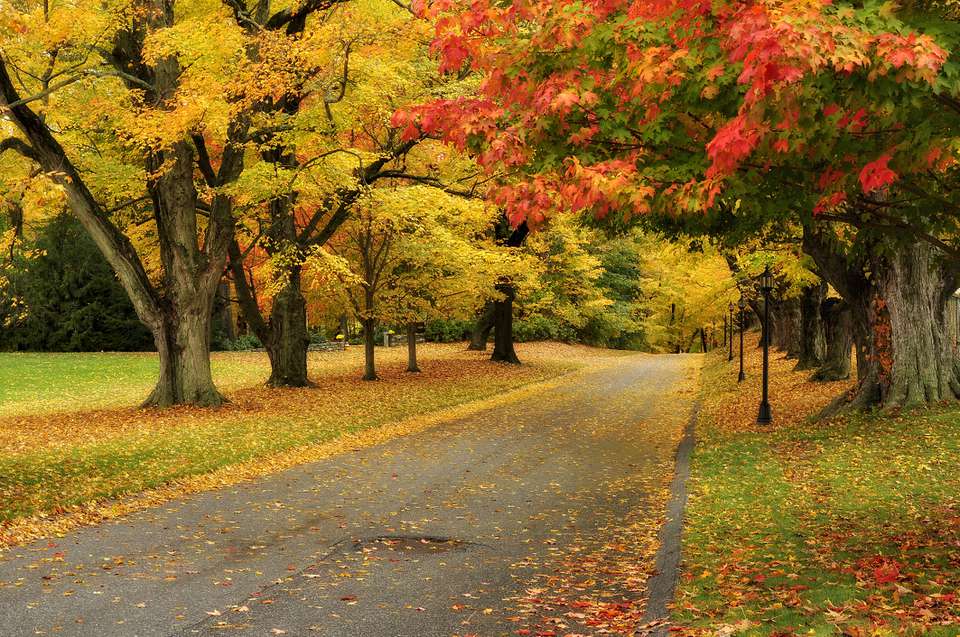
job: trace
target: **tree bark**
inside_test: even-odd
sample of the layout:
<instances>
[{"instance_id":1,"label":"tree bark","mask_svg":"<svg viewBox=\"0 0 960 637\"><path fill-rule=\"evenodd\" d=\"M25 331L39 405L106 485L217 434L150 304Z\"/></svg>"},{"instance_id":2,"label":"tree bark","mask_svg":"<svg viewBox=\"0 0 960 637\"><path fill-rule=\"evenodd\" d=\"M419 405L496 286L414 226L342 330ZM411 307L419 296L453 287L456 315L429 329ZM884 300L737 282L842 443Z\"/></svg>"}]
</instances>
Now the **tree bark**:
<instances>
[{"instance_id":1,"label":"tree bark","mask_svg":"<svg viewBox=\"0 0 960 637\"><path fill-rule=\"evenodd\" d=\"M958 399L960 395L960 365L947 337L945 302L956 288L958 279L955 267L943 261L931 245L915 244L898 248L892 256L885 256L876 251L866 260L851 263L834 251L823 236L805 232L804 246L850 306L854 338L857 347L858 385L857 390L835 407L852 409L880 406L886 410Z\"/></svg>"},{"instance_id":2,"label":"tree bark","mask_svg":"<svg viewBox=\"0 0 960 637\"><path fill-rule=\"evenodd\" d=\"M846 303L840 299L833 298L824 300L821 306L821 313L826 347L822 364L810 378L814 381L835 381L849 379L851 371L851 351L853 347L853 339L850 310Z\"/></svg>"},{"instance_id":3,"label":"tree bark","mask_svg":"<svg viewBox=\"0 0 960 637\"><path fill-rule=\"evenodd\" d=\"M175 314L171 312L165 315L160 328L153 332L160 360L160 376L154 389L142 406L164 407L177 404L218 405L224 401L213 384L209 357L209 341L211 322L211 308L203 304L195 308Z\"/></svg>"},{"instance_id":4,"label":"tree bark","mask_svg":"<svg viewBox=\"0 0 960 637\"><path fill-rule=\"evenodd\" d=\"M821 315L821 308L827 292L827 283L822 281L818 284L806 287L803 291L800 299L801 327L800 332L798 361L794 369L799 370L815 369L823 365L826 349L826 342L823 321Z\"/></svg>"},{"instance_id":5,"label":"tree bark","mask_svg":"<svg viewBox=\"0 0 960 637\"><path fill-rule=\"evenodd\" d=\"M235 237L229 249L231 273L235 283L242 313L268 353L272 371L266 385L274 387L311 387L307 370L307 358L309 343L306 302L301 289L301 266L298 261L288 266L283 287L273 299L269 320L264 319L252 287L243 268L243 256ZM297 236L291 196L278 197L270 201L270 213L269 240L265 245L267 253L271 255L282 249L297 249Z\"/></svg>"},{"instance_id":6,"label":"tree bark","mask_svg":"<svg viewBox=\"0 0 960 637\"><path fill-rule=\"evenodd\" d=\"M486 351L489 336L494 326L495 306L495 302L489 300L484 306L474 325L468 350L473 351Z\"/></svg>"},{"instance_id":7,"label":"tree bark","mask_svg":"<svg viewBox=\"0 0 960 637\"><path fill-rule=\"evenodd\" d=\"M417 373L421 371L418 366L417 357L417 338L416 323L411 322L406 325L408 353L408 364L407 371L413 373Z\"/></svg>"},{"instance_id":8,"label":"tree bark","mask_svg":"<svg viewBox=\"0 0 960 637\"><path fill-rule=\"evenodd\" d=\"M503 283L497 285L497 290L503 295L503 299L495 301L494 322L494 350L492 354L492 360L514 364L521 364L515 351L513 335L513 303L516 293L512 284Z\"/></svg>"},{"instance_id":9,"label":"tree bark","mask_svg":"<svg viewBox=\"0 0 960 637\"><path fill-rule=\"evenodd\" d=\"M801 312L799 299L790 298L776 303L775 319L772 319L774 326L774 347L784 351L788 359L798 358L800 352Z\"/></svg>"},{"instance_id":10,"label":"tree bark","mask_svg":"<svg viewBox=\"0 0 960 637\"><path fill-rule=\"evenodd\" d=\"M960 365L951 345L947 329L946 302L957 286L957 278L944 265L932 246L925 244L915 244L887 259L887 268L877 269L880 300L876 304L879 321L873 326L880 373L881 401L885 407L910 406L960 398ZM884 331L889 320L889 335Z\"/></svg>"},{"instance_id":11,"label":"tree bark","mask_svg":"<svg viewBox=\"0 0 960 637\"><path fill-rule=\"evenodd\" d=\"M364 371L363 380L368 381L373 381L378 380L375 364L375 341L376 319L369 318L362 321L364 332Z\"/></svg>"},{"instance_id":12,"label":"tree bark","mask_svg":"<svg viewBox=\"0 0 960 637\"><path fill-rule=\"evenodd\" d=\"M307 372L307 356L309 344L309 336L307 328L306 302L300 287L300 266L294 266L288 274L286 284L280 292L274 297L269 324L270 328L268 339L264 342L271 364L271 375L267 384L274 387L305 387L311 385Z\"/></svg>"}]
</instances>

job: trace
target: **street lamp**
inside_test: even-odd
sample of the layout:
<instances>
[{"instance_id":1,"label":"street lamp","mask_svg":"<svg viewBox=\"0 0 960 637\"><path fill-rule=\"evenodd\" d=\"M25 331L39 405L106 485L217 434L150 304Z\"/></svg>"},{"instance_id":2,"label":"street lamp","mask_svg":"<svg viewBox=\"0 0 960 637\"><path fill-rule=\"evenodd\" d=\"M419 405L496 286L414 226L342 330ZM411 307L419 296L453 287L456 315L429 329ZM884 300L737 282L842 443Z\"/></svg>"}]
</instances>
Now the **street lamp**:
<instances>
[{"instance_id":1,"label":"street lamp","mask_svg":"<svg viewBox=\"0 0 960 637\"><path fill-rule=\"evenodd\" d=\"M770 293L773 288L773 277L768 265L760 278L760 287L764 300L764 310L762 334L763 346L762 391L762 398L759 409L757 421L758 424L768 424L772 422L772 413L768 399L769 359L769 315Z\"/></svg>"},{"instance_id":2,"label":"street lamp","mask_svg":"<svg viewBox=\"0 0 960 637\"><path fill-rule=\"evenodd\" d=\"M745 299L741 296L738 302L739 312L739 340L740 344L739 353L739 363L740 363L738 379L738 383L745 380L744 365L744 321L745 323L744 313L746 306Z\"/></svg>"},{"instance_id":3,"label":"street lamp","mask_svg":"<svg viewBox=\"0 0 960 637\"><path fill-rule=\"evenodd\" d=\"M729 333L729 347L728 362L733 361L733 337L734 315L734 305L731 301L728 306L729 314L729 324L730 328Z\"/></svg>"}]
</instances>

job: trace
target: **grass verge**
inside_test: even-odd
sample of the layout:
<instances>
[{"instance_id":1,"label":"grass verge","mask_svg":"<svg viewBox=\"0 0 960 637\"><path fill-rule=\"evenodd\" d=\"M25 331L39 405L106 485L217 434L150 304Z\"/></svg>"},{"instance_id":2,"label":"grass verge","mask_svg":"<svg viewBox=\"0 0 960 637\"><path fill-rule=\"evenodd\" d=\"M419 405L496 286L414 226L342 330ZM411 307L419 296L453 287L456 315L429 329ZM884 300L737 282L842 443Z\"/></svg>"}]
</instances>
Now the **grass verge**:
<instances>
[{"instance_id":1,"label":"grass verge","mask_svg":"<svg viewBox=\"0 0 960 637\"><path fill-rule=\"evenodd\" d=\"M812 384L779 353L772 355L771 394L775 425L762 429L754 424L759 396L760 352L751 346L747 362L748 381L737 387L735 366L718 353L712 355L704 372L704 408L700 417L683 544L684 564L673 617L680 635L846 635L852 637L896 635L959 635L960 629L960 411L955 407L895 415L862 414L815 422L810 417L851 383Z\"/></svg>"},{"instance_id":2,"label":"grass verge","mask_svg":"<svg viewBox=\"0 0 960 637\"><path fill-rule=\"evenodd\" d=\"M70 411L71 400L42 399L47 409L32 415L23 415L23 401L0 407L0 545L16 543L155 504L184 493L225 485L418 430L472 410L514 399L523 391L570 372L611 361L617 354L587 348L549 344L531 344L519 350L529 363L520 367L491 364L482 353L467 353L460 345L423 347L421 375L403 372L403 353L388 351L381 356L381 381L369 383L357 379L357 353L331 354L311 359L311 374L318 388L282 391L252 385L229 392L232 403L220 409L177 408L166 410L115 408ZM91 404L100 404L115 386L110 382L92 383ZM96 365L72 366L81 381L104 370ZM249 354L222 357L220 369L242 366ZM111 363L105 373L112 379L116 371ZM21 385L21 396L32 395Z\"/></svg>"}]
</instances>

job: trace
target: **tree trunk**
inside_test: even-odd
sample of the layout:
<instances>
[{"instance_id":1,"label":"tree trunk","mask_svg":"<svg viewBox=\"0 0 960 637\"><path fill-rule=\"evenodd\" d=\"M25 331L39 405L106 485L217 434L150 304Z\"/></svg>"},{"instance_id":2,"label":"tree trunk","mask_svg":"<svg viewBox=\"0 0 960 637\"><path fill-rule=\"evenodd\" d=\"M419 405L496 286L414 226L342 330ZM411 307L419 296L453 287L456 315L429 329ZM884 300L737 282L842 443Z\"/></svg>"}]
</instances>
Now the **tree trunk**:
<instances>
[{"instance_id":1,"label":"tree trunk","mask_svg":"<svg viewBox=\"0 0 960 637\"><path fill-rule=\"evenodd\" d=\"M370 381L378 380L375 364L375 339L376 319L364 319L362 323L364 331L364 371L363 380Z\"/></svg>"},{"instance_id":2,"label":"tree trunk","mask_svg":"<svg viewBox=\"0 0 960 637\"><path fill-rule=\"evenodd\" d=\"M407 372L417 373L421 371L418 366L417 359L417 338L416 323L410 322L407 326L408 363Z\"/></svg>"},{"instance_id":3,"label":"tree trunk","mask_svg":"<svg viewBox=\"0 0 960 637\"><path fill-rule=\"evenodd\" d=\"M512 284L498 284L497 289L505 297L495 302L494 321L494 334L495 342L491 360L514 364L521 364L515 351L513 335L513 303L516 293Z\"/></svg>"},{"instance_id":4,"label":"tree trunk","mask_svg":"<svg viewBox=\"0 0 960 637\"><path fill-rule=\"evenodd\" d=\"M848 398L835 406L841 408L867 408L878 405L887 410L960 398L960 366L946 333L946 302L957 286L957 271L942 261L931 245L915 244L897 250L892 256L879 256L877 251L868 261L849 263L843 256L831 251L831 246L822 235L805 233L804 246L850 306L854 337L857 347L858 387Z\"/></svg>"},{"instance_id":5,"label":"tree trunk","mask_svg":"<svg viewBox=\"0 0 960 637\"><path fill-rule=\"evenodd\" d=\"M283 289L274 297L269 324L269 333L264 345L268 353L271 365L271 375L267 384L274 387L301 387L310 386L307 371L307 355L309 343L309 336L307 328L306 305L300 286L300 269L297 265L288 275L287 282Z\"/></svg>"},{"instance_id":6,"label":"tree trunk","mask_svg":"<svg viewBox=\"0 0 960 637\"><path fill-rule=\"evenodd\" d=\"M956 288L956 277L946 271L932 247L926 244L915 244L887 260L888 267L878 270L878 288L882 300L876 303L878 320L874 327L875 353L878 359L881 400L884 407L899 407L957 399L960 395L960 365L949 340L947 328L946 301Z\"/></svg>"},{"instance_id":7,"label":"tree trunk","mask_svg":"<svg viewBox=\"0 0 960 637\"><path fill-rule=\"evenodd\" d=\"M850 310L846 303L840 299L832 298L823 301L821 308L822 321L826 346L822 364L810 378L814 381L835 381L849 379L851 371L851 351L853 347L853 337Z\"/></svg>"},{"instance_id":8,"label":"tree trunk","mask_svg":"<svg viewBox=\"0 0 960 637\"><path fill-rule=\"evenodd\" d=\"M486 351L489 336L494 326L495 306L495 302L487 301L484 306L474 325L468 350L475 351Z\"/></svg>"},{"instance_id":9,"label":"tree trunk","mask_svg":"<svg viewBox=\"0 0 960 637\"><path fill-rule=\"evenodd\" d=\"M822 281L818 284L806 287L803 291L800 301L800 310L801 316L798 361L794 369L799 370L815 369L823 365L826 349L826 342L824 332L824 327L821 315L821 307L827 292L827 284Z\"/></svg>"},{"instance_id":10,"label":"tree trunk","mask_svg":"<svg viewBox=\"0 0 960 637\"><path fill-rule=\"evenodd\" d=\"M705 329L706 328L700 327L701 352L706 354L708 350L707 345L707 341ZM726 324L725 327L726 330Z\"/></svg>"},{"instance_id":11,"label":"tree trunk","mask_svg":"<svg viewBox=\"0 0 960 637\"><path fill-rule=\"evenodd\" d=\"M177 404L191 404L203 406L217 406L225 401L213 385L209 354L211 319L211 308L208 303L200 303L198 307L175 314L171 312L165 314L160 327L153 332L160 362L160 375L154 390L143 403L143 407L165 407Z\"/></svg>"},{"instance_id":12,"label":"tree trunk","mask_svg":"<svg viewBox=\"0 0 960 637\"><path fill-rule=\"evenodd\" d=\"M763 320L764 314L764 306L765 302L762 296L757 299L749 301L749 305L758 323L760 330L760 336L757 347L762 348L765 342L769 342L771 348L774 346L775 341L773 334L775 330L776 312L777 303L770 299L769 325Z\"/></svg>"},{"instance_id":13,"label":"tree trunk","mask_svg":"<svg viewBox=\"0 0 960 637\"><path fill-rule=\"evenodd\" d=\"M223 328L224 337L231 341L236 339L236 326L234 320L229 280L223 280L220 285L215 303L215 312L218 322Z\"/></svg>"},{"instance_id":14,"label":"tree trunk","mask_svg":"<svg viewBox=\"0 0 960 637\"><path fill-rule=\"evenodd\" d=\"M800 348L801 316L800 303L799 299L791 298L776 303L777 310L772 320L774 325L773 336L773 345L786 353L786 359L799 358Z\"/></svg>"}]
</instances>

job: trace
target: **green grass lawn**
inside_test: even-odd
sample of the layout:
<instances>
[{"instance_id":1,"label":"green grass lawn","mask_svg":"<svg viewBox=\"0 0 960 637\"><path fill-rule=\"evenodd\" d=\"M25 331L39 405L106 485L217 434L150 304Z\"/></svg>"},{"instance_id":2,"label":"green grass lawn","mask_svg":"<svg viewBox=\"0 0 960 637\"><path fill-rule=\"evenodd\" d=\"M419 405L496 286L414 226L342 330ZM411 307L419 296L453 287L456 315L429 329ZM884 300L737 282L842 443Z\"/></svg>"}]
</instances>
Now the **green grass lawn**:
<instances>
[{"instance_id":1,"label":"green grass lawn","mask_svg":"<svg viewBox=\"0 0 960 637\"><path fill-rule=\"evenodd\" d=\"M765 431L755 427L757 360L753 355L750 383L738 389L729 365L717 355L704 371L705 405L699 428L700 441L694 455L690 501L683 543L684 567L674 618L686 634L803 635L960 635L960 409L955 407L895 416L861 415L811 423L806 417L836 393L805 382L805 374L790 372L791 361L776 361L771 382L774 412L780 423Z\"/></svg>"},{"instance_id":2,"label":"green grass lawn","mask_svg":"<svg viewBox=\"0 0 960 637\"><path fill-rule=\"evenodd\" d=\"M153 353L0 353L0 416L16 413L32 413L76 410L80 408L88 409L135 404L145 399L155 384L159 367L157 356ZM246 353L215 353L212 357L213 372L219 386L226 391L252 385L269 375L269 363L264 354Z\"/></svg>"},{"instance_id":3,"label":"green grass lawn","mask_svg":"<svg viewBox=\"0 0 960 637\"><path fill-rule=\"evenodd\" d=\"M0 382L5 389L0 406L0 543L11 541L18 520L72 511L77 507L203 475L225 467L261 463L353 433L373 431L378 428L502 394L616 356L603 350L548 344L531 344L519 348L528 363L519 367L491 363L484 354L466 352L462 344L422 347L421 374L409 374L404 371L406 351L398 349L379 351L382 381L364 382L359 379L362 364L360 347L344 353L311 354L310 371L317 388L276 390L261 386L269 371L265 355L253 353L216 354L214 361L215 378L232 403L219 409L177 408L166 410L141 410L134 407L150 390L156 370L156 359L145 354L0 355Z\"/></svg>"}]
</instances>

